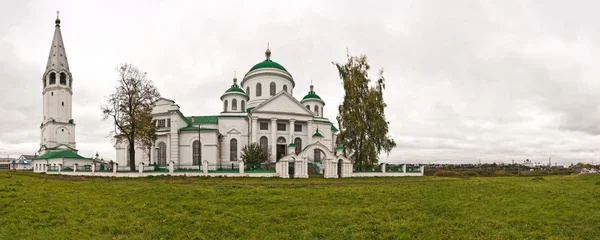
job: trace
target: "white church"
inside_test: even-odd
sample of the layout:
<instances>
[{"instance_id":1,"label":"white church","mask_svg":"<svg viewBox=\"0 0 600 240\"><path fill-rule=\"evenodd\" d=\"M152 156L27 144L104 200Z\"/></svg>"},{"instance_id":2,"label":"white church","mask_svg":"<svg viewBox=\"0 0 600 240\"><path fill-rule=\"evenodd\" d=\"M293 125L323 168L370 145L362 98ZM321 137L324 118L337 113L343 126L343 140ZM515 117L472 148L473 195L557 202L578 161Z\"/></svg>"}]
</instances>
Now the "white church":
<instances>
[{"instance_id":1,"label":"white church","mask_svg":"<svg viewBox=\"0 0 600 240\"><path fill-rule=\"evenodd\" d=\"M198 168L204 161L211 166L231 166L241 160L241 149L249 143L257 143L271 153L271 162L277 161L282 157L294 155L320 165L325 158L334 158L336 128L333 123L323 116L324 101L316 94L312 85L309 92L299 100L294 97L295 82L291 73L281 65L271 59L271 53L268 48L265 53L266 59L252 66L240 82L234 77L231 86L224 87L224 92L220 98L222 102L222 111L215 115L192 116L184 114L174 100L162 98L155 103L152 113L157 125L157 139L149 157L140 149L136 149L136 165L140 162L165 166L172 162L180 168L193 169ZM117 162L120 166L129 166L127 144L117 144L116 148L117 152Z\"/></svg>"}]
</instances>

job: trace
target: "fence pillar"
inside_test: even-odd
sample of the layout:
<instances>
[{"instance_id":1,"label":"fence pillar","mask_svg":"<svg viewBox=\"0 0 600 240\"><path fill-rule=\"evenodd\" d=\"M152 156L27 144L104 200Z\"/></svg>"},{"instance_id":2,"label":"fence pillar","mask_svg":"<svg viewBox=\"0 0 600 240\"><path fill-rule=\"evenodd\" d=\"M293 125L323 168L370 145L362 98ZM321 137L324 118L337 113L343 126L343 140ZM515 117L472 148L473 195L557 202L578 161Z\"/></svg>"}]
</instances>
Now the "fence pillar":
<instances>
[{"instance_id":1,"label":"fence pillar","mask_svg":"<svg viewBox=\"0 0 600 240\"><path fill-rule=\"evenodd\" d=\"M403 164L402 167L402 172L405 173L406 173L406 164Z\"/></svg>"},{"instance_id":2,"label":"fence pillar","mask_svg":"<svg viewBox=\"0 0 600 240\"><path fill-rule=\"evenodd\" d=\"M173 174L174 172L174 161L170 161L169 164L169 174Z\"/></svg>"},{"instance_id":3,"label":"fence pillar","mask_svg":"<svg viewBox=\"0 0 600 240\"><path fill-rule=\"evenodd\" d=\"M381 169L382 173L385 173L386 171L386 167L387 163L386 165L385 163L381 165Z\"/></svg>"},{"instance_id":4,"label":"fence pillar","mask_svg":"<svg viewBox=\"0 0 600 240\"><path fill-rule=\"evenodd\" d=\"M243 174L245 169L243 168L245 168L244 163L243 161L239 161L239 173L242 174Z\"/></svg>"},{"instance_id":5,"label":"fence pillar","mask_svg":"<svg viewBox=\"0 0 600 240\"><path fill-rule=\"evenodd\" d=\"M77 168L78 164L76 163L74 163L73 166L73 172L76 172L77 170Z\"/></svg>"},{"instance_id":6,"label":"fence pillar","mask_svg":"<svg viewBox=\"0 0 600 240\"><path fill-rule=\"evenodd\" d=\"M144 164L143 162L140 162L138 167L139 169L139 173L140 175L143 174Z\"/></svg>"},{"instance_id":7,"label":"fence pillar","mask_svg":"<svg viewBox=\"0 0 600 240\"><path fill-rule=\"evenodd\" d=\"M203 172L204 174L208 174L208 162L206 159L204 162L203 160L203 164L202 166Z\"/></svg>"},{"instance_id":8,"label":"fence pillar","mask_svg":"<svg viewBox=\"0 0 600 240\"><path fill-rule=\"evenodd\" d=\"M113 168L113 173L116 174L117 173L118 163L115 162L114 161L112 166Z\"/></svg>"},{"instance_id":9,"label":"fence pillar","mask_svg":"<svg viewBox=\"0 0 600 240\"><path fill-rule=\"evenodd\" d=\"M91 166L91 170L93 176L95 172L95 165L96 167L95 163L92 163Z\"/></svg>"},{"instance_id":10,"label":"fence pillar","mask_svg":"<svg viewBox=\"0 0 600 240\"><path fill-rule=\"evenodd\" d=\"M62 171L62 164L58 164L59 166L59 170L58 168L59 175Z\"/></svg>"},{"instance_id":11,"label":"fence pillar","mask_svg":"<svg viewBox=\"0 0 600 240\"><path fill-rule=\"evenodd\" d=\"M422 177L424 174L424 165L420 166L420 170Z\"/></svg>"}]
</instances>

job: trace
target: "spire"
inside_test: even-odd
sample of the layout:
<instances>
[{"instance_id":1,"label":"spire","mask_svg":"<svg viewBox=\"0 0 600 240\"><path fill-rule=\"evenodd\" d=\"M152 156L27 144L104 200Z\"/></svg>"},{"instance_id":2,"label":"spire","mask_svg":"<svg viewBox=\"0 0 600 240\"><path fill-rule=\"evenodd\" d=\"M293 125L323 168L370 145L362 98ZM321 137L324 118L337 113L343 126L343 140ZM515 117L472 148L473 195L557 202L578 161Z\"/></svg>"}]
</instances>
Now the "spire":
<instances>
[{"instance_id":1,"label":"spire","mask_svg":"<svg viewBox=\"0 0 600 240\"><path fill-rule=\"evenodd\" d=\"M312 81L311 79L310 89L309 93L314 93L313 79Z\"/></svg>"},{"instance_id":2,"label":"spire","mask_svg":"<svg viewBox=\"0 0 600 240\"><path fill-rule=\"evenodd\" d=\"M269 49L269 43L267 43L267 50L265 52L266 60L269 61L270 61L271 51Z\"/></svg>"},{"instance_id":3,"label":"spire","mask_svg":"<svg viewBox=\"0 0 600 240\"><path fill-rule=\"evenodd\" d=\"M46 72L53 69L57 72L63 70L70 73L64 45L60 28L60 20L58 15L59 13L57 10L57 18L55 21L55 30L50 51L46 69Z\"/></svg>"}]
</instances>

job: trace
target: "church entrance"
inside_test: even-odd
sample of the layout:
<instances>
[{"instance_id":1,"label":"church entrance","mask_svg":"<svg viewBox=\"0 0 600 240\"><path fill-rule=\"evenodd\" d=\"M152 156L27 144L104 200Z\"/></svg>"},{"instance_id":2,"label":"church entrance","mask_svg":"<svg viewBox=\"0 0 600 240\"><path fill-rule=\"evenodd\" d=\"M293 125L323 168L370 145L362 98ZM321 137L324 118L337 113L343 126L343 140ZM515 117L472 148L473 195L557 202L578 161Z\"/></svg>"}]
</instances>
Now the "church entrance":
<instances>
[{"instance_id":1,"label":"church entrance","mask_svg":"<svg viewBox=\"0 0 600 240\"><path fill-rule=\"evenodd\" d=\"M285 138L284 137L280 137L277 139L276 154L276 160L279 161L279 159L286 155L286 151L287 147Z\"/></svg>"}]
</instances>

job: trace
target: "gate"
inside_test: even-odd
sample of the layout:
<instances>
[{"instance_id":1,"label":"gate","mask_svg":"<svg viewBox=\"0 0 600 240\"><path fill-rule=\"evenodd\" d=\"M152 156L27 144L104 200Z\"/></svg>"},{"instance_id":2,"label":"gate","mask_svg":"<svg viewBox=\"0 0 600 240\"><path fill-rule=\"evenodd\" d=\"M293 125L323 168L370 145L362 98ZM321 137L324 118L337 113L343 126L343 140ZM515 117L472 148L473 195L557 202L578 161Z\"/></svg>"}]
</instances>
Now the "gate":
<instances>
[{"instance_id":1,"label":"gate","mask_svg":"<svg viewBox=\"0 0 600 240\"><path fill-rule=\"evenodd\" d=\"M294 177L295 166L295 162L289 162L288 167L289 177L292 178Z\"/></svg>"}]
</instances>

